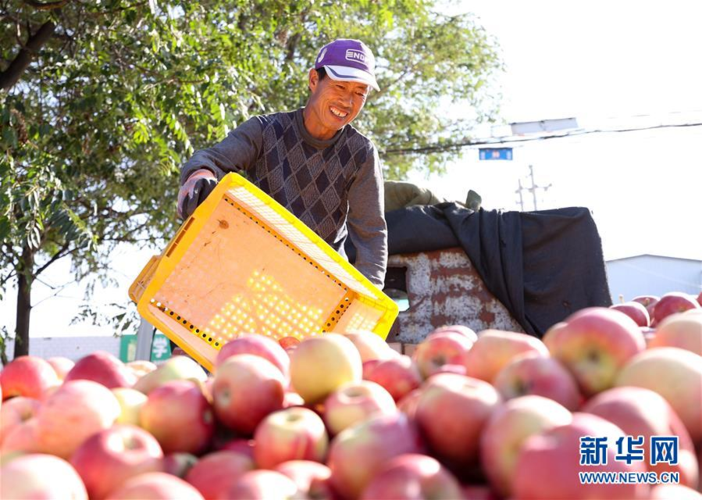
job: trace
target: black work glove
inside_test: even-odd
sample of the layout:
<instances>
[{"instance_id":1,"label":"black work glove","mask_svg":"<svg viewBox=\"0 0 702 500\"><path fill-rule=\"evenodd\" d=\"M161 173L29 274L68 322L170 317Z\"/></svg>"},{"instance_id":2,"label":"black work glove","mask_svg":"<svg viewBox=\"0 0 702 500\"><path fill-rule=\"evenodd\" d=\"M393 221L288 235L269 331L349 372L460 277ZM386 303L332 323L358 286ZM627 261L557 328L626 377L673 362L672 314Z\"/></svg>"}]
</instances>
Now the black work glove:
<instances>
[{"instance_id":1,"label":"black work glove","mask_svg":"<svg viewBox=\"0 0 702 500\"><path fill-rule=\"evenodd\" d=\"M201 169L194 172L186 181L180 189L178 196L177 208L179 216L183 219L187 219L215 188L218 182L217 177L209 170L205 169Z\"/></svg>"}]
</instances>

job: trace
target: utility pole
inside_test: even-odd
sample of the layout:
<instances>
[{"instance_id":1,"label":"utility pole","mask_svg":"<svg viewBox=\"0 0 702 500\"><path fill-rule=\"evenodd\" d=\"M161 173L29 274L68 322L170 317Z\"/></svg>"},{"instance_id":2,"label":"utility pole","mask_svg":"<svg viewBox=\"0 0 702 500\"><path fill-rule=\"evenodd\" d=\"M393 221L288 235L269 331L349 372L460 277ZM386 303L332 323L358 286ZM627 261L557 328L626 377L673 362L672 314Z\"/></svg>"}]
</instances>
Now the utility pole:
<instances>
[{"instance_id":1,"label":"utility pole","mask_svg":"<svg viewBox=\"0 0 702 500\"><path fill-rule=\"evenodd\" d=\"M536 193L537 189L542 189L546 192L553 184L549 184L545 186L540 186L536 185L534 177L533 166L529 164L529 169L530 173L529 175L531 186L529 187L523 187L520 178L518 181L519 188L515 191L519 196L519 200L520 210L523 211L524 210L524 206L522 194L522 191L527 191L531 192L533 201L534 211L538 210L537 205L537 198Z\"/></svg>"}]
</instances>

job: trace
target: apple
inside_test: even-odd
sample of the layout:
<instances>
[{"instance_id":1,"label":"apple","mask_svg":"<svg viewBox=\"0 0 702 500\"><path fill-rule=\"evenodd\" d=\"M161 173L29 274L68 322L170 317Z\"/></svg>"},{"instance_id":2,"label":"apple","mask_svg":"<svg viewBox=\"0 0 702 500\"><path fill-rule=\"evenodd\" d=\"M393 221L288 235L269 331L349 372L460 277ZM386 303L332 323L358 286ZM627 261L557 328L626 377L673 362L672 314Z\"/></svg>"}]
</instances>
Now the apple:
<instances>
[{"instance_id":1,"label":"apple","mask_svg":"<svg viewBox=\"0 0 702 500\"><path fill-rule=\"evenodd\" d=\"M185 480L192 485L207 499L226 498L227 492L244 473L255 469L254 461L249 457L233 451L216 451L203 456L187 473Z\"/></svg>"},{"instance_id":2,"label":"apple","mask_svg":"<svg viewBox=\"0 0 702 500\"><path fill-rule=\"evenodd\" d=\"M299 491L293 480L279 472L268 470L255 470L246 473L239 477L235 483L229 490L224 498L228 500L267 500L278 499L285 500L290 499L305 498Z\"/></svg>"},{"instance_id":3,"label":"apple","mask_svg":"<svg viewBox=\"0 0 702 500\"><path fill-rule=\"evenodd\" d=\"M373 418L342 431L332 442L327 463L332 472L331 480L333 488L345 498L358 498L372 480L381 467L397 456L407 453L421 453L421 441L417 430L404 414L398 412L393 415L385 415Z\"/></svg>"},{"instance_id":4,"label":"apple","mask_svg":"<svg viewBox=\"0 0 702 500\"><path fill-rule=\"evenodd\" d=\"M416 420L429 448L436 457L453 465L464 467L477 465L479 456L479 438L491 414L502 402L500 395L493 386L483 380L447 373L432 376L432 383L424 386L416 408Z\"/></svg>"},{"instance_id":5,"label":"apple","mask_svg":"<svg viewBox=\"0 0 702 500\"><path fill-rule=\"evenodd\" d=\"M255 440L251 439L241 438L235 438L228 441L222 445L219 449L219 451L231 451L239 453L250 458L254 461Z\"/></svg>"},{"instance_id":6,"label":"apple","mask_svg":"<svg viewBox=\"0 0 702 500\"><path fill-rule=\"evenodd\" d=\"M650 326L650 316L645 306L639 302L631 301L613 305L609 308L622 312L633 319L638 326L642 327L646 327Z\"/></svg>"},{"instance_id":7,"label":"apple","mask_svg":"<svg viewBox=\"0 0 702 500\"><path fill-rule=\"evenodd\" d=\"M75 362L68 358L61 356L48 357L46 361L53 367L60 381L63 381L68 372L75 366Z\"/></svg>"},{"instance_id":8,"label":"apple","mask_svg":"<svg viewBox=\"0 0 702 500\"><path fill-rule=\"evenodd\" d=\"M124 363L113 355L103 351L98 351L87 355L78 360L72 369L66 376L64 380L69 381L82 379L95 381L110 389L117 387L132 387L138 378L127 368Z\"/></svg>"},{"instance_id":9,"label":"apple","mask_svg":"<svg viewBox=\"0 0 702 500\"><path fill-rule=\"evenodd\" d=\"M529 352L525 352L513 358L497 375L493 382L494 386L505 400L516 398L527 395L537 395L552 399L571 411L578 409L582 400L577 383L569 371L556 359Z\"/></svg>"},{"instance_id":10,"label":"apple","mask_svg":"<svg viewBox=\"0 0 702 500\"><path fill-rule=\"evenodd\" d=\"M0 385L2 392L2 397L3 401L16 396L22 396L37 399L42 399L46 391L50 388L59 385L60 381L53 367L45 360L35 356L28 355L18 357L9 362L0 372Z\"/></svg>"},{"instance_id":11,"label":"apple","mask_svg":"<svg viewBox=\"0 0 702 500\"><path fill-rule=\"evenodd\" d=\"M209 444L214 434L215 424L212 408L202 393L196 382L185 380L172 380L161 385L150 392L146 401L139 411L140 425L154 436L158 441L165 453L182 452L197 454L205 450Z\"/></svg>"},{"instance_id":12,"label":"apple","mask_svg":"<svg viewBox=\"0 0 702 500\"><path fill-rule=\"evenodd\" d=\"M463 335L468 338L474 342L476 341L478 337L476 333L470 328L466 326L462 325L446 325L439 327L432 331L431 334L435 333L444 332L454 332Z\"/></svg>"},{"instance_id":13,"label":"apple","mask_svg":"<svg viewBox=\"0 0 702 500\"><path fill-rule=\"evenodd\" d=\"M653 311L656 304L660 299L660 296L650 295L643 295L635 297L630 301L637 302L643 305L647 310L650 319L652 319Z\"/></svg>"},{"instance_id":14,"label":"apple","mask_svg":"<svg viewBox=\"0 0 702 500\"><path fill-rule=\"evenodd\" d=\"M299 345L291 355L291 364L290 368L292 385L295 391L309 404L319 403L345 383L362 380L362 361L361 356L352 341L342 335L332 333L317 337L312 337L307 339Z\"/></svg>"},{"instance_id":15,"label":"apple","mask_svg":"<svg viewBox=\"0 0 702 500\"><path fill-rule=\"evenodd\" d=\"M414 421L416 416L416 409L422 392L421 387L412 391L400 399L397 403L397 407L399 411L403 413L409 418Z\"/></svg>"},{"instance_id":16,"label":"apple","mask_svg":"<svg viewBox=\"0 0 702 500\"><path fill-rule=\"evenodd\" d=\"M111 493L109 497L110 500L167 500L171 499L186 500L204 500L204 498L197 490L197 489L182 479L164 472L148 472L134 477L127 481L116 490Z\"/></svg>"},{"instance_id":17,"label":"apple","mask_svg":"<svg viewBox=\"0 0 702 500\"><path fill-rule=\"evenodd\" d=\"M147 395L135 389L126 387L117 387L112 389L113 394L119 403L121 411L116 423L123 424L140 425L140 420L139 416L141 409L148 399Z\"/></svg>"},{"instance_id":18,"label":"apple","mask_svg":"<svg viewBox=\"0 0 702 500\"><path fill-rule=\"evenodd\" d=\"M619 370L634 356L645 349L645 340L639 328L633 320L622 312L602 307L591 307L580 310L569 316L566 321L555 325L546 332L543 339L552 356L560 361L574 376L583 394L587 397L612 387Z\"/></svg>"},{"instance_id":19,"label":"apple","mask_svg":"<svg viewBox=\"0 0 702 500\"><path fill-rule=\"evenodd\" d=\"M300 344L301 340L296 337L288 336L287 337L283 337L278 340L279 345L287 352L288 348L293 348Z\"/></svg>"},{"instance_id":20,"label":"apple","mask_svg":"<svg viewBox=\"0 0 702 500\"><path fill-rule=\"evenodd\" d=\"M620 437L624 437L624 432L615 425L598 416L582 413L575 413L570 423L545 430L526 439L518 455L513 484L513 498L524 498L583 499L622 499L631 500L647 498L649 487L646 483L630 484L581 484L579 472L645 472L645 464L637 461L629 465L622 461L614 460L617 451L616 440ZM606 438L606 465L580 465L581 437Z\"/></svg>"},{"instance_id":21,"label":"apple","mask_svg":"<svg viewBox=\"0 0 702 500\"><path fill-rule=\"evenodd\" d=\"M41 405L39 401L32 398L21 396L17 396L4 403L0 409L0 444L1 446L6 436L18 425L36 416Z\"/></svg>"},{"instance_id":22,"label":"apple","mask_svg":"<svg viewBox=\"0 0 702 500\"><path fill-rule=\"evenodd\" d=\"M660 347L647 350L634 357L621 371L616 380L616 386L630 386L648 388L664 397L684 424L694 442L698 444L702 443L702 404L698 404L702 399L702 357L687 350L674 347Z\"/></svg>"},{"instance_id":23,"label":"apple","mask_svg":"<svg viewBox=\"0 0 702 500\"><path fill-rule=\"evenodd\" d=\"M170 358L158 366L157 369L143 375L134 385L135 389L147 394L155 388L171 380L197 380L203 383L207 381L207 375L204 369L195 361L191 358L186 356L175 356Z\"/></svg>"},{"instance_id":24,"label":"apple","mask_svg":"<svg viewBox=\"0 0 702 500\"><path fill-rule=\"evenodd\" d=\"M391 359L399 354L394 350L380 337L371 331L358 330L345 332L342 334L351 341L357 349L361 357L362 362L373 360L378 360Z\"/></svg>"},{"instance_id":25,"label":"apple","mask_svg":"<svg viewBox=\"0 0 702 500\"><path fill-rule=\"evenodd\" d=\"M702 495L693 489L683 485L670 483L672 484L659 484L652 487L649 500L702 500Z\"/></svg>"},{"instance_id":26,"label":"apple","mask_svg":"<svg viewBox=\"0 0 702 500\"><path fill-rule=\"evenodd\" d=\"M294 407L272 413L265 418L256 429L254 436L256 444L254 451L255 463L262 468L270 469L281 463L291 460L308 460L321 462L325 459L328 448L329 440L325 426L320 416L310 409L302 407Z\"/></svg>"},{"instance_id":27,"label":"apple","mask_svg":"<svg viewBox=\"0 0 702 500\"><path fill-rule=\"evenodd\" d=\"M498 408L490 417L480 437L480 446L481 464L493 488L499 493L506 498L511 496L518 455L522 445L528 437L558 426L569 424L572 420L572 414L565 407L554 401L541 396L529 395L510 400Z\"/></svg>"},{"instance_id":28,"label":"apple","mask_svg":"<svg viewBox=\"0 0 702 500\"><path fill-rule=\"evenodd\" d=\"M522 353L529 352L549 357L549 352L543 342L537 338L526 334L499 330L485 330L479 334L477 340L463 358L463 363L466 368L466 375L492 383L498 372L516 356Z\"/></svg>"},{"instance_id":29,"label":"apple","mask_svg":"<svg viewBox=\"0 0 702 500\"><path fill-rule=\"evenodd\" d=\"M365 373L366 367L364 362L364 379L378 384L388 391L395 401L399 401L406 395L420 386L422 382L422 378L416 365L410 357L405 355L400 355L387 360L379 361Z\"/></svg>"},{"instance_id":30,"label":"apple","mask_svg":"<svg viewBox=\"0 0 702 500\"><path fill-rule=\"evenodd\" d=\"M88 500L88 495L86 489L79 475L69 463L59 457L43 454L27 454L13 459L0 467L0 498L17 500L22 499L57 499Z\"/></svg>"},{"instance_id":31,"label":"apple","mask_svg":"<svg viewBox=\"0 0 702 500\"><path fill-rule=\"evenodd\" d=\"M415 454L403 454L393 459L376 474L361 496L362 500L432 498L459 499L463 497L461 486L456 478L435 459L427 455Z\"/></svg>"},{"instance_id":32,"label":"apple","mask_svg":"<svg viewBox=\"0 0 702 500\"><path fill-rule=\"evenodd\" d=\"M213 405L218 420L228 428L246 435L251 435L261 421L269 414L283 408L284 401L287 384L287 380L278 368L267 360L261 357L249 354L239 354L226 359L217 369L212 389Z\"/></svg>"},{"instance_id":33,"label":"apple","mask_svg":"<svg viewBox=\"0 0 702 500\"><path fill-rule=\"evenodd\" d=\"M272 339L263 335L249 334L234 339L228 342L222 347L217 356L215 364L215 369L221 365L225 359L237 354L250 354L260 356L269 361L280 370L283 375L288 379L289 373L290 358L284 349L279 343Z\"/></svg>"},{"instance_id":34,"label":"apple","mask_svg":"<svg viewBox=\"0 0 702 500\"><path fill-rule=\"evenodd\" d=\"M161 471L163 466L163 453L159 444L153 436L143 429L135 426L118 424L92 435L79 446L71 457L70 462L82 478L91 500L99 500L105 498L127 480L140 474Z\"/></svg>"},{"instance_id":35,"label":"apple","mask_svg":"<svg viewBox=\"0 0 702 500\"><path fill-rule=\"evenodd\" d=\"M300 395L292 391L286 391L284 398L284 402L283 404L284 408L299 406L304 406L305 402Z\"/></svg>"},{"instance_id":36,"label":"apple","mask_svg":"<svg viewBox=\"0 0 702 500\"><path fill-rule=\"evenodd\" d=\"M119 416L121 411L120 405L113 393L103 385L90 380L74 380L65 382L52 394L45 400L39 409L37 416L36 437L42 449L49 453L68 459L79 446L89 437L93 434L111 426Z\"/></svg>"},{"instance_id":37,"label":"apple","mask_svg":"<svg viewBox=\"0 0 702 500\"><path fill-rule=\"evenodd\" d=\"M651 436L679 436L678 465L670 465L666 463L660 463L653 466L646 460L648 470L656 472L673 471L680 473L680 483L695 488L698 483L698 466L692 441L684 425L664 398L651 390L637 387L617 387L596 395L583 406L582 411L597 415L617 425L628 436L644 436L645 457L651 457L650 442Z\"/></svg>"},{"instance_id":38,"label":"apple","mask_svg":"<svg viewBox=\"0 0 702 500\"><path fill-rule=\"evenodd\" d=\"M0 457L13 452L28 453L43 453L44 451L37 439L37 418L31 418L13 426L4 439L0 447Z\"/></svg>"},{"instance_id":39,"label":"apple","mask_svg":"<svg viewBox=\"0 0 702 500\"><path fill-rule=\"evenodd\" d=\"M154 371L159 367L154 363L147 360L132 360L134 361L127 362L126 366L138 379L153 371Z\"/></svg>"},{"instance_id":40,"label":"apple","mask_svg":"<svg viewBox=\"0 0 702 500\"><path fill-rule=\"evenodd\" d=\"M452 364L461 365L464 357L473 345L474 340L460 333L449 331L440 331L429 335L419 344L414 352L413 357L421 374L425 379L437 372L439 368L445 364Z\"/></svg>"},{"instance_id":41,"label":"apple","mask_svg":"<svg viewBox=\"0 0 702 500\"><path fill-rule=\"evenodd\" d=\"M176 452L174 453L166 454L163 459L163 472L173 475L182 479L184 479L189 471L199 460L196 456L190 453L180 452Z\"/></svg>"},{"instance_id":42,"label":"apple","mask_svg":"<svg viewBox=\"0 0 702 500\"><path fill-rule=\"evenodd\" d=\"M649 348L658 347L676 347L688 350L698 355L702 356L702 314L694 314L688 312L684 313L675 313L668 316L659 324L653 337L648 345Z\"/></svg>"},{"instance_id":43,"label":"apple","mask_svg":"<svg viewBox=\"0 0 702 500\"><path fill-rule=\"evenodd\" d=\"M692 295L680 292L670 292L663 295L654 307L652 318L652 326L656 326L668 316L672 314L686 311L692 309L696 309L700 308L700 305Z\"/></svg>"},{"instance_id":44,"label":"apple","mask_svg":"<svg viewBox=\"0 0 702 500\"><path fill-rule=\"evenodd\" d=\"M336 496L333 491L331 485L331 470L325 465L321 463L307 460L291 460L278 465L272 470L279 472L293 480L297 487L298 491L312 499L319 500L334 500Z\"/></svg>"},{"instance_id":45,"label":"apple","mask_svg":"<svg viewBox=\"0 0 702 500\"><path fill-rule=\"evenodd\" d=\"M397 412L396 404L392 396L381 385L368 381L349 382L342 386L329 396L327 398L324 405L324 421L331 434L335 435L349 427L374 416L392 414Z\"/></svg>"}]
</instances>

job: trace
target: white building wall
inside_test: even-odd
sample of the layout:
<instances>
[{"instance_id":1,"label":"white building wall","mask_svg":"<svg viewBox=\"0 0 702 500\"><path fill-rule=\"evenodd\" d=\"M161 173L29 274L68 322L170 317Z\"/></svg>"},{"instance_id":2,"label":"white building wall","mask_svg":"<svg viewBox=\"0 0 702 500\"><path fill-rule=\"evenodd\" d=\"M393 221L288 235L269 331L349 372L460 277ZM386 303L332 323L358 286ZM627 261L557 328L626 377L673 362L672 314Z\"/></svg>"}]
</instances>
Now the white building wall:
<instances>
[{"instance_id":1,"label":"white building wall","mask_svg":"<svg viewBox=\"0 0 702 500\"><path fill-rule=\"evenodd\" d=\"M626 302L639 295L652 295L661 296L666 293L675 291L698 295L702 289L702 261L651 255L641 255L627 258L613 260L606 263L610 290L613 301L618 304L621 295Z\"/></svg>"},{"instance_id":2,"label":"white building wall","mask_svg":"<svg viewBox=\"0 0 702 500\"><path fill-rule=\"evenodd\" d=\"M120 354L120 337L108 336L81 336L77 337L30 337L30 355L38 356L45 359L50 357L61 356L66 357L74 361L86 355L96 351L105 351L110 353L119 358ZM14 340L9 340L6 351L8 356L8 360L12 359L14 351Z\"/></svg>"}]
</instances>

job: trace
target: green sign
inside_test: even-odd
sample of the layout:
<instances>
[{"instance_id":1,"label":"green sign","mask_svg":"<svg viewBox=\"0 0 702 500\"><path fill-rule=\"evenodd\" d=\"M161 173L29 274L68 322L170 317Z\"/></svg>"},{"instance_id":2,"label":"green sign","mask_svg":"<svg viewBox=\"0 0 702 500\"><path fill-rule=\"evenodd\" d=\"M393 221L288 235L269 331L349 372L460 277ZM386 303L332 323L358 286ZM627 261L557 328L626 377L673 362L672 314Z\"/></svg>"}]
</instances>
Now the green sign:
<instances>
[{"instance_id":1,"label":"green sign","mask_svg":"<svg viewBox=\"0 0 702 500\"><path fill-rule=\"evenodd\" d=\"M167 337L160 333L156 333L152 341L150 361L156 363L164 361L171 357L171 350L170 343ZM121 335L120 352L120 359L125 363L135 360L137 345L137 335Z\"/></svg>"}]
</instances>

